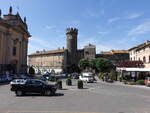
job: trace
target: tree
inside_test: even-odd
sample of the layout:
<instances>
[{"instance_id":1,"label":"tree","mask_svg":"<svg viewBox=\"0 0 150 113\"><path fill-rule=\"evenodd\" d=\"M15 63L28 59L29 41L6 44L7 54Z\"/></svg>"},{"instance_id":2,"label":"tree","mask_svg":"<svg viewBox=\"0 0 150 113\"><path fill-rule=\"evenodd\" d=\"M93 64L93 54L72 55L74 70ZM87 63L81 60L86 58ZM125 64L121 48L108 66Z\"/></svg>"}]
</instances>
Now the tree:
<instances>
[{"instance_id":1,"label":"tree","mask_svg":"<svg viewBox=\"0 0 150 113\"><path fill-rule=\"evenodd\" d=\"M89 65L92 69L96 69L96 65L97 59L93 59L89 61Z\"/></svg>"},{"instance_id":2,"label":"tree","mask_svg":"<svg viewBox=\"0 0 150 113\"><path fill-rule=\"evenodd\" d=\"M79 65L81 69L87 69L85 68L89 67L89 61L86 59L82 59L79 61Z\"/></svg>"},{"instance_id":3,"label":"tree","mask_svg":"<svg viewBox=\"0 0 150 113\"><path fill-rule=\"evenodd\" d=\"M96 66L97 59L93 59L89 61L89 65L91 69L92 69L96 72L98 72L98 70Z\"/></svg>"},{"instance_id":4,"label":"tree","mask_svg":"<svg viewBox=\"0 0 150 113\"><path fill-rule=\"evenodd\" d=\"M114 66L112 62L107 59L103 58L97 58L96 63L96 67L99 71L104 72L110 72L110 70L114 69L115 66Z\"/></svg>"}]
</instances>

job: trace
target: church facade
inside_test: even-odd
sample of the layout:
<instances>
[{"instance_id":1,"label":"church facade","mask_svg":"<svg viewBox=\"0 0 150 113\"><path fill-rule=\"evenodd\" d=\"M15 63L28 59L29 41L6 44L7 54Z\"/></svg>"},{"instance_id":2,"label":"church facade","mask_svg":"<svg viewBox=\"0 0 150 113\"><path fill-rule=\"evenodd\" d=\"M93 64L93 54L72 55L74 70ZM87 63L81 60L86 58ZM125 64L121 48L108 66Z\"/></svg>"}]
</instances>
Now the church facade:
<instances>
[{"instance_id":1,"label":"church facade","mask_svg":"<svg viewBox=\"0 0 150 113\"><path fill-rule=\"evenodd\" d=\"M2 18L1 9L0 12L0 73L2 73L8 71L12 72L13 73L26 73L27 69L27 59L28 41L29 36L30 38L30 34L28 31L28 27L26 23L26 19L25 17L23 21L18 12L16 13L18 14L12 14L12 7L10 7L9 12L9 14L5 15L4 14Z\"/></svg>"},{"instance_id":2,"label":"church facade","mask_svg":"<svg viewBox=\"0 0 150 113\"><path fill-rule=\"evenodd\" d=\"M78 29L74 28L70 28L66 29L66 48L61 48L61 49L45 51L46 50L40 51L38 51L35 53L28 55L28 65L34 67L36 73L51 72L53 69L56 73L65 72L71 72L77 67L80 60L80 59L84 58L89 59L94 59L96 55L96 48L95 46L90 44L86 46L82 49L78 49L77 47L78 39Z\"/></svg>"}]
</instances>

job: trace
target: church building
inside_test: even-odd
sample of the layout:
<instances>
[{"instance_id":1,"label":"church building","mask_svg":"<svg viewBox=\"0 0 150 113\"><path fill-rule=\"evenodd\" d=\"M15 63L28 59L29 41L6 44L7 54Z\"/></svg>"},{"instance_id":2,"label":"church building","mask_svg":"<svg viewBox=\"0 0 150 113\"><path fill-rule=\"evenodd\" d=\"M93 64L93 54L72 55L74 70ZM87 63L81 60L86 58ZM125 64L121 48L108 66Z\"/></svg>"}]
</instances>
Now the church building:
<instances>
[{"instance_id":1,"label":"church building","mask_svg":"<svg viewBox=\"0 0 150 113\"><path fill-rule=\"evenodd\" d=\"M28 44L28 40L30 36L30 34L28 31L28 27L26 23L26 19L25 17L23 21L18 12L16 13L18 14L12 14L12 7L10 7L9 12L7 15L3 15L2 17L2 13L0 9L0 73L2 73L8 71L14 73L26 73L27 69L27 56Z\"/></svg>"}]
</instances>

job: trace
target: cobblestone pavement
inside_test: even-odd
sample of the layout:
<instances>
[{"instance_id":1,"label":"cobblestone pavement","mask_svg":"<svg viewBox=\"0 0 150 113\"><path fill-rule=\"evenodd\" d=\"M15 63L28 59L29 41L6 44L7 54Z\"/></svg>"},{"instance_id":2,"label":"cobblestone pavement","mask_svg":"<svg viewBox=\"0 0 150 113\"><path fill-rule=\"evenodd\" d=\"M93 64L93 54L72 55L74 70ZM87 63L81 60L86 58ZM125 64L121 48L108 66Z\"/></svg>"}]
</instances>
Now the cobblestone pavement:
<instances>
[{"instance_id":1,"label":"cobblestone pavement","mask_svg":"<svg viewBox=\"0 0 150 113\"><path fill-rule=\"evenodd\" d=\"M84 89L77 89L76 82L78 81L74 80L73 82L73 86L67 86L65 85L65 81L63 81L63 90L58 90L56 95L54 96L49 96L31 95L19 97L16 97L14 93L10 91L10 87L11 86L7 85L0 86L0 113L150 113L150 89L148 88L142 88L125 85L118 83L117 82L112 84L110 83L106 83L99 81L96 83L90 83L88 84L84 83Z\"/></svg>"}]
</instances>

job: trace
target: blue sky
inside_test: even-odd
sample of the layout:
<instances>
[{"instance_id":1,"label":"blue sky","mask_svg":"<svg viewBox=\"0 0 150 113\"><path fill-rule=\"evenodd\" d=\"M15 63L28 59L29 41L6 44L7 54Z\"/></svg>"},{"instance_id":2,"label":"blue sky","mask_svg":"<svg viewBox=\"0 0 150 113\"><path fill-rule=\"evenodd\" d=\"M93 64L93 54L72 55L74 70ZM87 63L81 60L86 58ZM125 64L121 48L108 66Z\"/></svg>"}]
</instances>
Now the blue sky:
<instances>
[{"instance_id":1,"label":"blue sky","mask_svg":"<svg viewBox=\"0 0 150 113\"><path fill-rule=\"evenodd\" d=\"M18 10L22 17L27 16L27 22L29 27L29 31L32 36L29 41L29 48L28 53L32 53L38 50L44 50L42 49L48 50L66 47L66 42L65 29L68 27L75 27L79 29L78 42L78 48L82 48L89 43L96 45L97 49L97 53L114 49L128 49L139 44L144 42L150 39L150 0L1 0L0 6L3 14L7 14L10 5L13 6L13 11L14 15Z\"/></svg>"}]
</instances>

